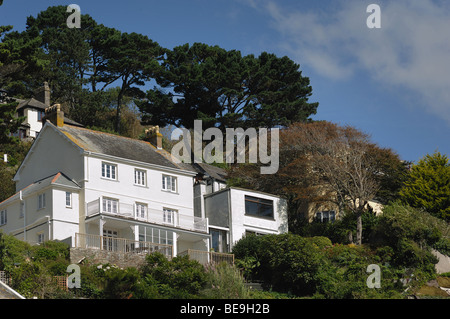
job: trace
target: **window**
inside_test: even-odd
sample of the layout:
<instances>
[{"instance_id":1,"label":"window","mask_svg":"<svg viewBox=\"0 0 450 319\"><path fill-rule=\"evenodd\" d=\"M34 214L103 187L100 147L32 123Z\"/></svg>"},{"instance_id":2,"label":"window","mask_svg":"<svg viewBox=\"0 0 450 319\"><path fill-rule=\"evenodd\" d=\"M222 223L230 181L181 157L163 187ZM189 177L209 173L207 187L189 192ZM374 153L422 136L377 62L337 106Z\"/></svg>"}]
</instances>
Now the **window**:
<instances>
[{"instance_id":1,"label":"window","mask_svg":"<svg viewBox=\"0 0 450 319\"><path fill-rule=\"evenodd\" d=\"M117 166L113 164L103 163L102 164L102 177L107 179L116 180L116 178Z\"/></svg>"},{"instance_id":2,"label":"window","mask_svg":"<svg viewBox=\"0 0 450 319\"><path fill-rule=\"evenodd\" d=\"M37 237L37 242L40 244L44 242L45 238L45 237L44 233L38 233L37 235L38 239Z\"/></svg>"},{"instance_id":3,"label":"window","mask_svg":"<svg viewBox=\"0 0 450 319\"><path fill-rule=\"evenodd\" d=\"M139 203L136 203L135 208L136 206L136 217L139 218L145 219L147 214L147 205Z\"/></svg>"},{"instance_id":4,"label":"window","mask_svg":"<svg viewBox=\"0 0 450 319\"><path fill-rule=\"evenodd\" d=\"M7 221L7 212L6 210L2 210L1 212L0 210L0 226L5 225L6 225Z\"/></svg>"},{"instance_id":5,"label":"window","mask_svg":"<svg viewBox=\"0 0 450 319\"><path fill-rule=\"evenodd\" d=\"M316 220L320 222L326 223L327 222L334 222L335 220L335 211L324 211L320 212L317 212L315 216Z\"/></svg>"},{"instance_id":6,"label":"window","mask_svg":"<svg viewBox=\"0 0 450 319\"><path fill-rule=\"evenodd\" d=\"M40 123L45 115L45 112L43 111L38 111L37 114L38 120Z\"/></svg>"},{"instance_id":7,"label":"window","mask_svg":"<svg viewBox=\"0 0 450 319\"><path fill-rule=\"evenodd\" d=\"M169 224L174 225L175 220L175 216L177 212L177 211L172 209L164 208L163 211L163 222Z\"/></svg>"},{"instance_id":8,"label":"window","mask_svg":"<svg viewBox=\"0 0 450 319\"><path fill-rule=\"evenodd\" d=\"M113 251L117 251L118 249L118 243L117 239L118 237L118 232L114 230L104 229L103 230L103 249L106 250Z\"/></svg>"},{"instance_id":9,"label":"window","mask_svg":"<svg viewBox=\"0 0 450 319\"><path fill-rule=\"evenodd\" d=\"M45 193L38 195L38 209L42 209L46 207Z\"/></svg>"},{"instance_id":10,"label":"window","mask_svg":"<svg viewBox=\"0 0 450 319\"><path fill-rule=\"evenodd\" d=\"M274 217L273 210L273 202L274 201L265 199L249 196L245 196L245 214L248 215L259 217L269 218L273 218Z\"/></svg>"},{"instance_id":11,"label":"window","mask_svg":"<svg viewBox=\"0 0 450 319\"><path fill-rule=\"evenodd\" d=\"M177 190L177 178L173 176L166 175L162 175L162 189L168 191L172 192L176 192Z\"/></svg>"},{"instance_id":12,"label":"window","mask_svg":"<svg viewBox=\"0 0 450 319\"><path fill-rule=\"evenodd\" d=\"M65 196L66 207L71 208L72 206L72 194L71 192L67 192L66 191Z\"/></svg>"},{"instance_id":13,"label":"window","mask_svg":"<svg viewBox=\"0 0 450 319\"><path fill-rule=\"evenodd\" d=\"M210 233L211 235L211 248L216 252L222 252L220 253L228 252L227 241L227 232L223 230L211 229Z\"/></svg>"},{"instance_id":14,"label":"window","mask_svg":"<svg viewBox=\"0 0 450 319\"><path fill-rule=\"evenodd\" d=\"M134 183L137 185L144 186L146 186L146 173L145 171L136 169L135 172L134 179L135 179Z\"/></svg>"},{"instance_id":15,"label":"window","mask_svg":"<svg viewBox=\"0 0 450 319\"><path fill-rule=\"evenodd\" d=\"M109 198L103 198L102 203L102 211L108 213L117 214L118 212L118 200Z\"/></svg>"}]
</instances>

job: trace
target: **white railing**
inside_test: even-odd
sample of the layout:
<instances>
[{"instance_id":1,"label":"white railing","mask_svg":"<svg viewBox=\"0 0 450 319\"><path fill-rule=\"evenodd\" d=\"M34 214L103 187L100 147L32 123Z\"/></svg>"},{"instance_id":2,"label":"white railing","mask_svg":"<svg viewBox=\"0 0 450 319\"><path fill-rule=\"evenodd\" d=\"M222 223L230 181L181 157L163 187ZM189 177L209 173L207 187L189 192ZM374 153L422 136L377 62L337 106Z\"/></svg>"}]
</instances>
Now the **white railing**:
<instances>
[{"instance_id":1,"label":"white railing","mask_svg":"<svg viewBox=\"0 0 450 319\"><path fill-rule=\"evenodd\" d=\"M195 260L204 265L210 263L220 263L225 262L230 264L234 264L234 254L224 253L212 252L189 249L187 250L182 252L177 255L180 256L188 255L190 259Z\"/></svg>"},{"instance_id":2,"label":"white railing","mask_svg":"<svg viewBox=\"0 0 450 319\"><path fill-rule=\"evenodd\" d=\"M142 217L141 212L137 215L135 205L118 202L116 207L107 212L101 203L101 199L97 199L86 204L86 216L89 217L98 214L110 214L110 215L127 217L146 222L176 227L188 230L207 232L207 219L188 215L181 214L175 211L166 211L149 208L147 207Z\"/></svg>"},{"instance_id":3,"label":"white railing","mask_svg":"<svg viewBox=\"0 0 450 319\"><path fill-rule=\"evenodd\" d=\"M147 253L160 252L168 257L173 257L173 246L166 244L160 244L149 242L132 240L130 239L109 237L90 234L75 233L75 247L80 248L96 249L124 253Z\"/></svg>"}]
</instances>

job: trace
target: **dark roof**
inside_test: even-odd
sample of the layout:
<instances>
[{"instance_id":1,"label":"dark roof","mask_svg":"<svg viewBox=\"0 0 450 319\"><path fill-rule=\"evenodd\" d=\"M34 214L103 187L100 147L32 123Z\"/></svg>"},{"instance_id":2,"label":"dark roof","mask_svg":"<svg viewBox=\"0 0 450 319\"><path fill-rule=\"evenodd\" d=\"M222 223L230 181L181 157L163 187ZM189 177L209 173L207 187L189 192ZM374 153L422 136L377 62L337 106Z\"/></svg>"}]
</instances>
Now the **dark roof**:
<instances>
[{"instance_id":1,"label":"dark roof","mask_svg":"<svg viewBox=\"0 0 450 319\"><path fill-rule=\"evenodd\" d=\"M23 101L19 101L19 105L16 107L16 111L17 111L24 108L29 107L44 111L48 106L45 104L33 98L30 98L30 99Z\"/></svg>"},{"instance_id":2,"label":"dark roof","mask_svg":"<svg viewBox=\"0 0 450 319\"><path fill-rule=\"evenodd\" d=\"M108 133L88 129L65 124L63 127L56 127L73 142L81 148L90 152L108 155L120 158L177 169L186 170L192 172L196 172L191 166L182 163L178 164L173 161L171 154L164 150L160 150L148 142L120 136ZM48 121L49 125L54 125Z\"/></svg>"},{"instance_id":3,"label":"dark roof","mask_svg":"<svg viewBox=\"0 0 450 319\"><path fill-rule=\"evenodd\" d=\"M226 182L226 178L227 174L226 170L206 163L195 163L191 165L193 166L193 168L199 173L203 175L207 174L214 179L219 181Z\"/></svg>"},{"instance_id":4,"label":"dark roof","mask_svg":"<svg viewBox=\"0 0 450 319\"><path fill-rule=\"evenodd\" d=\"M48 106L40 101L33 98L31 98L27 100L20 100L16 99L16 101L20 104L16 107L16 111L27 108L33 108L41 111L45 111L45 110ZM82 127L84 127L83 125L77 122L66 117L64 117L64 122L71 125Z\"/></svg>"}]
</instances>

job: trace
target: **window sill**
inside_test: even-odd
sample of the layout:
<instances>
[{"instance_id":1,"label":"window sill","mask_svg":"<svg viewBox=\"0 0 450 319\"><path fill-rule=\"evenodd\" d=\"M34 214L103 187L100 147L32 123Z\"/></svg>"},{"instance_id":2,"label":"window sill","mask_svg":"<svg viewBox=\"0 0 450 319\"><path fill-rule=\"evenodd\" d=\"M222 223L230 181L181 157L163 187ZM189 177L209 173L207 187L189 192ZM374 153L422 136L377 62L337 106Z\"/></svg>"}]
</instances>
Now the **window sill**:
<instances>
[{"instance_id":1,"label":"window sill","mask_svg":"<svg viewBox=\"0 0 450 319\"><path fill-rule=\"evenodd\" d=\"M172 191L168 190L161 189L162 192L174 194L179 195L179 193L177 192Z\"/></svg>"},{"instance_id":2,"label":"window sill","mask_svg":"<svg viewBox=\"0 0 450 319\"><path fill-rule=\"evenodd\" d=\"M149 187L147 185L143 185L134 183L133 185L137 187L144 188L148 189Z\"/></svg>"},{"instance_id":3,"label":"window sill","mask_svg":"<svg viewBox=\"0 0 450 319\"><path fill-rule=\"evenodd\" d=\"M120 182L116 179L113 179L104 177L101 177L100 179L113 182Z\"/></svg>"},{"instance_id":4,"label":"window sill","mask_svg":"<svg viewBox=\"0 0 450 319\"><path fill-rule=\"evenodd\" d=\"M270 217L260 216L248 214L244 214L244 216L256 218L265 220L274 221L275 221L275 218L274 217Z\"/></svg>"}]
</instances>

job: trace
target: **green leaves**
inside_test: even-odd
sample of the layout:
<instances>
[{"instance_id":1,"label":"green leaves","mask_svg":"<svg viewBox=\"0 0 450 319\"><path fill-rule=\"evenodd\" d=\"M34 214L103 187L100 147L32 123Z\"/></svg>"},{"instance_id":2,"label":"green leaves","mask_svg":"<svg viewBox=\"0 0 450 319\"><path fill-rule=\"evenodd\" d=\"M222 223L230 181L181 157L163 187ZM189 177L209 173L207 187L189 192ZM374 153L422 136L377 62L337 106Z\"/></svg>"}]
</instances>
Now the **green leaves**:
<instances>
[{"instance_id":1,"label":"green leaves","mask_svg":"<svg viewBox=\"0 0 450 319\"><path fill-rule=\"evenodd\" d=\"M182 125L187 128L192 128L194 119L202 119L204 128L217 126L221 128L232 127L272 127L278 125L287 125L295 121L303 121L316 112L317 103L307 103L312 90L309 84L309 79L302 77L298 65L286 57L279 58L272 54L262 53L258 58L252 55L242 56L240 52L235 50L228 51L217 46L210 46L200 43L195 43L191 46L187 44L177 47L168 52L162 64L162 70L155 79L161 88L155 88L147 92L147 100L137 104L144 115L144 120L161 125L172 124Z\"/></svg>"},{"instance_id":2,"label":"green leaves","mask_svg":"<svg viewBox=\"0 0 450 319\"><path fill-rule=\"evenodd\" d=\"M406 182L400 193L402 200L413 207L422 208L434 216L445 220L450 221L450 163L448 157L436 151L433 155L427 155L415 165L414 164Z\"/></svg>"}]
</instances>

